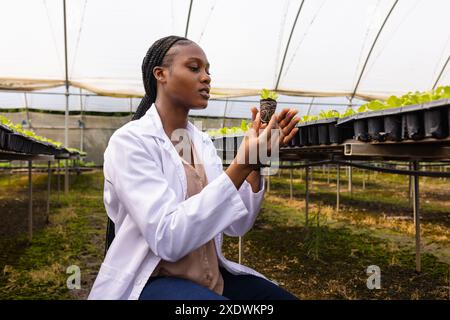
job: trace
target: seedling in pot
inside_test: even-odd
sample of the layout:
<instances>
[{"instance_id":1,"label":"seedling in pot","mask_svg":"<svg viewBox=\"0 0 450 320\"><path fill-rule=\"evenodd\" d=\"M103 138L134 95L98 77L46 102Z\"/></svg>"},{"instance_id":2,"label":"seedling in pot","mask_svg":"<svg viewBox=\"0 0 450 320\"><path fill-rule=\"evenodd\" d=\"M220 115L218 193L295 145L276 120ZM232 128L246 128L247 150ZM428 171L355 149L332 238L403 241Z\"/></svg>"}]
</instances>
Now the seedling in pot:
<instances>
[{"instance_id":1,"label":"seedling in pot","mask_svg":"<svg viewBox=\"0 0 450 320\"><path fill-rule=\"evenodd\" d=\"M277 101L275 100L279 97L278 96L275 92L270 91L266 89L261 90L260 109L260 114L261 122L264 123L268 123L275 112L277 105Z\"/></svg>"}]
</instances>

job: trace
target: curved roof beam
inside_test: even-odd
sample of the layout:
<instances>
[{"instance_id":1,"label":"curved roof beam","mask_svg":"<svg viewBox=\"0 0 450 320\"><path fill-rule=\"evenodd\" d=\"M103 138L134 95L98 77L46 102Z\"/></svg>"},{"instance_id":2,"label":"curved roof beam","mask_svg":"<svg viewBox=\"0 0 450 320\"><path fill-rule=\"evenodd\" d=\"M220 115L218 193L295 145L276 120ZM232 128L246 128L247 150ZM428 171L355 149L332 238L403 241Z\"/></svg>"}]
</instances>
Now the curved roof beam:
<instances>
[{"instance_id":1,"label":"curved roof beam","mask_svg":"<svg viewBox=\"0 0 450 320\"><path fill-rule=\"evenodd\" d=\"M371 56L373 50L384 27L390 16L397 4L399 0L396 0L392 6L386 17L377 34L373 42L362 69L357 82L350 98L350 101L352 101L354 97L355 96L360 83L363 75L367 66L367 64Z\"/></svg>"},{"instance_id":2,"label":"curved roof beam","mask_svg":"<svg viewBox=\"0 0 450 320\"><path fill-rule=\"evenodd\" d=\"M275 86L275 90L279 89L278 88L281 76L283 70L286 57L288 49L289 49L290 42L297 23L298 18L304 4L305 0L302 0L302 1L299 8L293 25L291 30L290 34L285 50L283 57L282 63L279 71L277 81Z\"/></svg>"},{"instance_id":3,"label":"curved roof beam","mask_svg":"<svg viewBox=\"0 0 450 320\"><path fill-rule=\"evenodd\" d=\"M185 33L184 37L187 38L187 36L189 28L190 19L192 6L193 2L193 0L190 1L190 2L188 14L187 20L186 24Z\"/></svg>"},{"instance_id":4,"label":"curved roof beam","mask_svg":"<svg viewBox=\"0 0 450 320\"><path fill-rule=\"evenodd\" d=\"M446 61L437 78L432 88L433 91L436 87L446 68L448 64L450 59L450 54Z\"/></svg>"}]
</instances>

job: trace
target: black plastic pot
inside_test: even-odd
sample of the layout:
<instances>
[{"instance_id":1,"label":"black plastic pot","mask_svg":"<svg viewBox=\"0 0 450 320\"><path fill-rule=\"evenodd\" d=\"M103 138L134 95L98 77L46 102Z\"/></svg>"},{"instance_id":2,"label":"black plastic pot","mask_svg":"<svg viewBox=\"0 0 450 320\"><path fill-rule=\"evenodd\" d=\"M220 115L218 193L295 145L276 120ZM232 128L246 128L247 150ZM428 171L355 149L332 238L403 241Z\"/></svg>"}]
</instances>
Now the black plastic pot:
<instances>
[{"instance_id":1,"label":"black plastic pot","mask_svg":"<svg viewBox=\"0 0 450 320\"><path fill-rule=\"evenodd\" d=\"M414 112L406 113L402 115L402 139L408 139L419 140L424 138L423 114L422 111L417 111L419 112Z\"/></svg>"},{"instance_id":2,"label":"black plastic pot","mask_svg":"<svg viewBox=\"0 0 450 320\"><path fill-rule=\"evenodd\" d=\"M9 129L9 128L1 124L0 125L0 149L5 150L7 150L7 144L8 134L13 132Z\"/></svg>"},{"instance_id":3,"label":"black plastic pot","mask_svg":"<svg viewBox=\"0 0 450 320\"><path fill-rule=\"evenodd\" d=\"M369 141L368 129L367 128L367 123L365 119L357 119L359 120L355 120L353 124L354 130L354 139L362 141Z\"/></svg>"},{"instance_id":4,"label":"black plastic pot","mask_svg":"<svg viewBox=\"0 0 450 320\"><path fill-rule=\"evenodd\" d=\"M295 147L300 145L300 130L297 131L297 132L289 143L289 147Z\"/></svg>"},{"instance_id":5,"label":"black plastic pot","mask_svg":"<svg viewBox=\"0 0 450 320\"><path fill-rule=\"evenodd\" d=\"M368 118L367 121L367 128L368 138L369 140L384 141L384 123L383 118L379 117L374 117L376 118Z\"/></svg>"},{"instance_id":6,"label":"black plastic pot","mask_svg":"<svg viewBox=\"0 0 450 320\"><path fill-rule=\"evenodd\" d=\"M316 125L311 125L307 127L308 129L308 141L310 145L318 145L319 143L318 130L318 126Z\"/></svg>"},{"instance_id":7,"label":"black plastic pot","mask_svg":"<svg viewBox=\"0 0 450 320\"><path fill-rule=\"evenodd\" d=\"M308 127L307 127L301 126L303 127L299 127L299 146L308 146L309 144L308 131Z\"/></svg>"},{"instance_id":8,"label":"black plastic pot","mask_svg":"<svg viewBox=\"0 0 450 320\"><path fill-rule=\"evenodd\" d=\"M425 137L431 137L439 139L447 137L449 133L448 128L448 121L445 120L448 118L448 110L443 108L436 108L438 109L424 110L424 131Z\"/></svg>"},{"instance_id":9,"label":"black plastic pot","mask_svg":"<svg viewBox=\"0 0 450 320\"><path fill-rule=\"evenodd\" d=\"M2 150L6 150L7 148L7 133L4 131L0 130L0 149Z\"/></svg>"},{"instance_id":10,"label":"black plastic pot","mask_svg":"<svg viewBox=\"0 0 450 320\"><path fill-rule=\"evenodd\" d=\"M317 126L318 136L318 143L322 145L329 145L330 143L329 133L328 124L321 124Z\"/></svg>"},{"instance_id":11,"label":"black plastic pot","mask_svg":"<svg viewBox=\"0 0 450 320\"><path fill-rule=\"evenodd\" d=\"M228 137L224 137L225 141L225 149L227 152L231 152L234 151L235 145L234 137L230 136L226 136Z\"/></svg>"},{"instance_id":12,"label":"black plastic pot","mask_svg":"<svg viewBox=\"0 0 450 320\"><path fill-rule=\"evenodd\" d=\"M384 135L385 140L392 141L399 141L403 138L401 136L402 130L402 117L399 115L392 115L384 117L384 127L385 137Z\"/></svg>"},{"instance_id":13,"label":"black plastic pot","mask_svg":"<svg viewBox=\"0 0 450 320\"><path fill-rule=\"evenodd\" d=\"M342 141L342 136L341 131L338 127L337 128L335 123L330 123L332 124L328 124L329 139L331 144L340 144Z\"/></svg>"}]
</instances>

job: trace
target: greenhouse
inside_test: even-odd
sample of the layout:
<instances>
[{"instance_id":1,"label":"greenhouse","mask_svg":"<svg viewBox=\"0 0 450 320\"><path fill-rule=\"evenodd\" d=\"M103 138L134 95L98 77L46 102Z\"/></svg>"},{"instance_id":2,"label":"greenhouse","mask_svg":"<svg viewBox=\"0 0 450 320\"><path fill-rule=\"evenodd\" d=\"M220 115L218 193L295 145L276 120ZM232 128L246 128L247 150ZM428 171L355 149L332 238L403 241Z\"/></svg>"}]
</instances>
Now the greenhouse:
<instances>
[{"instance_id":1,"label":"greenhouse","mask_svg":"<svg viewBox=\"0 0 450 320\"><path fill-rule=\"evenodd\" d=\"M186 279L206 288L211 296L233 300L261 300L248 282L233 294L227 285L242 275L275 284L267 299L334 300L450 300L450 45L449 2L444 0L337 0L228 1L220 0L143 1L69 0L4 0L0 5L1 44L0 69L0 216L5 223L0 227L0 294L2 300L32 300L137 299L176 300L176 285L167 281L168 295L156 286L158 279ZM188 132L190 163L174 141L173 134L180 128ZM251 148L273 148L267 155L257 154L251 164ZM192 288L191 295L179 299L206 300ZM181 63L187 52L193 57ZM205 272L207 281L198 279Z\"/></svg>"}]
</instances>

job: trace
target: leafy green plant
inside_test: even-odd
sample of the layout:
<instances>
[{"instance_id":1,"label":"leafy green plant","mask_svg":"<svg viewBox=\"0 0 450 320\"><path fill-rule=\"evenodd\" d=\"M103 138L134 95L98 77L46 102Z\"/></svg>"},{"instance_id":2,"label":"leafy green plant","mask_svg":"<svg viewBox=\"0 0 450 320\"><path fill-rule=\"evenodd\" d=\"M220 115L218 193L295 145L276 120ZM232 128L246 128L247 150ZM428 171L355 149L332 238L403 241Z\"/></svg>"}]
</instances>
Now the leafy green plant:
<instances>
[{"instance_id":1,"label":"leafy green plant","mask_svg":"<svg viewBox=\"0 0 450 320\"><path fill-rule=\"evenodd\" d=\"M306 115L302 117L301 120L301 121L306 122L311 121L315 121L319 119L320 118L316 115Z\"/></svg>"},{"instance_id":2,"label":"leafy green plant","mask_svg":"<svg viewBox=\"0 0 450 320\"><path fill-rule=\"evenodd\" d=\"M357 113L353 110L353 109L349 107L350 108L347 108L345 112L342 113L338 116L341 118L348 117L353 115Z\"/></svg>"},{"instance_id":3,"label":"leafy green plant","mask_svg":"<svg viewBox=\"0 0 450 320\"><path fill-rule=\"evenodd\" d=\"M391 108L396 108L409 105L420 104L442 99L450 99L450 86L440 86L434 90L423 92L415 91L417 92L409 92L399 97L395 96L391 96L384 102L378 100L374 100L360 106L357 112L361 112L381 110Z\"/></svg>"},{"instance_id":4,"label":"leafy green plant","mask_svg":"<svg viewBox=\"0 0 450 320\"><path fill-rule=\"evenodd\" d=\"M334 118L339 117L339 112L335 110L329 110L327 111L321 111L319 114L319 119L323 119Z\"/></svg>"},{"instance_id":5,"label":"leafy green plant","mask_svg":"<svg viewBox=\"0 0 450 320\"><path fill-rule=\"evenodd\" d=\"M278 94L276 92L270 91L267 89L262 89L261 94L261 99L264 100L270 99L273 100L277 100L278 96Z\"/></svg>"},{"instance_id":6,"label":"leafy green plant","mask_svg":"<svg viewBox=\"0 0 450 320\"><path fill-rule=\"evenodd\" d=\"M233 127L225 127L215 130L208 130L206 133L211 137L223 136L237 134L242 134L249 130L251 126L251 121L247 122L246 120L242 120L240 126L240 127L235 126Z\"/></svg>"}]
</instances>

